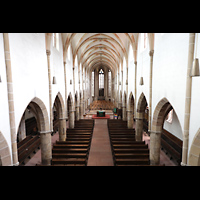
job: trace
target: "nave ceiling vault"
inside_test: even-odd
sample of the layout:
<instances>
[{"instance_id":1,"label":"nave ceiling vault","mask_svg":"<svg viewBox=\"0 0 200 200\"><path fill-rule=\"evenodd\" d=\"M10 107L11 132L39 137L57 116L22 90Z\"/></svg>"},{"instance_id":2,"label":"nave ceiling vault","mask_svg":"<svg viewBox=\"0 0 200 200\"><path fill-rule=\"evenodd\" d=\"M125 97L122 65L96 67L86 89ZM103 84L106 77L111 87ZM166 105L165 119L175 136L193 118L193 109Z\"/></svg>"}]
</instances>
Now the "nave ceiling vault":
<instances>
[{"instance_id":1,"label":"nave ceiling vault","mask_svg":"<svg viewBox=\"0 0 200 200\"><path fill-rule=\"evenodd\" d=\"M138 33L62 33L63 46L64 52L64 61L66 61L68 48L71 44L73 59L73 63L75 63L75 59L77 55L79 64L81 63L84 68L89 71L93 70L97 67L101 67L102 66L107 67L115 73L118 67L121 62L121 65L125 56L126 61L128 60L129 46L132 45L133 53L134 58L136 58L137 52L137 47Z\"/></svg>"}]
</instances>

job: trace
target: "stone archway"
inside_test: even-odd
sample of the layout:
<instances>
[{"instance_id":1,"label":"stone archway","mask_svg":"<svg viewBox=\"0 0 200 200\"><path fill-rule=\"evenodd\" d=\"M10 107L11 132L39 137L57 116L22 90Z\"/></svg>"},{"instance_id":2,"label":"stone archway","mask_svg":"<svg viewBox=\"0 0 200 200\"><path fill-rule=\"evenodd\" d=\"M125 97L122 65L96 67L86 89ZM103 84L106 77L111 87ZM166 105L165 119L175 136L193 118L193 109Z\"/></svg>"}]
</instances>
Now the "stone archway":
<instances>
[{"instance_id":1,"label":"stone archway","mask_svg":"<svg viewBox=\"0 0 200 200\"><path fill-rule=\"evenodd\" d=\"M164 98L160 100L156 107L153 115L152 128L150 135L150 161L151 165L159 165L160 161L160 154L161 140L161 136L163 128L164 121L167 115L173 108L169 101L165 98Z\"/></svg>"},{"instance_id":2,"label":"stone archway","mask_svg":"<svg viewBox=\"0 0 200 200\"><path fill-rule=\"evenodd\" d=\"M11 156L7 141L6 140L1 132L0 133L0 166L10 166L12 165Z\"/></svg>"},{"instance_id":3,"label":"stone archway","mask_svg":"<svg viewBox=\"0 0 200 200\"><path fill-rule=\"evenodd\" d=\"M190 149L189 158L188 164L191 166L200 166L200 128L199 128L194 138Z\"/></svg>"},{"instance_id":4,"label":"stone archway","mask_svg":"<svg viewBox=\"0 0 200 200\"><path fill-rule=\"evenodd\" d=\"M42 158L41 164L44 165L51 165L52 154L51 145L51 132L49 123L49 119L47 110L45 105L39 98L35 97L35 98L31 100L31 101L28 105L30 109L34 112L36 117L38 128L39 134L40 132L41 144L41 160Z\"/></svg>"},{"instance_id":5,"label":"stone archway","mask_svg":"<svg viewBox=\"0 0 200 200\"><path fill-rule=\"evenodd\" d=\"M138 101L136 116L136 141L142 141L143 127L143 122L145 110L147 106L147 101L145 95L142 93L140 96L140 97Z\"/></svg>"},{"instance_id":6,"label":"stone archway","mask_svg":"<svg viewBox=\"0 0 200 200\"><path fill-rule=\"evenodd\" d=\"M59 92L56 97L53 105L55 106L57 114L58 114L59 126L59 141L65 141L66 139L66 123L65 112L64 108L65 108L63 99L61 94L59 93L61 92Z\"/></svg>"},{"instance_id":7,"label":"stone archway","mask_svg":"<svg viewBox=\"0 0 200 200\"><path fill-rule=\"evenodd\" d=\"M127 115L127 125L129 129L132 129L133 127L133 120L134 106L134 98L132 92L131 92L129 96L128 106Z\"/></svg>"}]
</instances>

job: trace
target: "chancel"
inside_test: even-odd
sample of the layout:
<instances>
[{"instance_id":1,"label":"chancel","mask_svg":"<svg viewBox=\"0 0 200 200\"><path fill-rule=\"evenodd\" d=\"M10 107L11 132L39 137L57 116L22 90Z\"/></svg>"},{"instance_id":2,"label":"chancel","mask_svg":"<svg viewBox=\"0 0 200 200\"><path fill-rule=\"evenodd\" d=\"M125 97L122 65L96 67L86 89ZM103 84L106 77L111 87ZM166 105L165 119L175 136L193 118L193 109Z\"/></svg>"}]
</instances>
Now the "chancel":
<instances>
[{"instance_id":1,"label":"chancel","mask_svg":"<svg viewBox=\"0 0 200 200\"><path fill-rule=\"evenodd\" d=\"M147 166L200 166L200 125L198 121L200 117L200 96L199 87L200 83L199 70L200 44L199 33L0 33L0 126L0 166Z\"/></svg>"}]
</instances>

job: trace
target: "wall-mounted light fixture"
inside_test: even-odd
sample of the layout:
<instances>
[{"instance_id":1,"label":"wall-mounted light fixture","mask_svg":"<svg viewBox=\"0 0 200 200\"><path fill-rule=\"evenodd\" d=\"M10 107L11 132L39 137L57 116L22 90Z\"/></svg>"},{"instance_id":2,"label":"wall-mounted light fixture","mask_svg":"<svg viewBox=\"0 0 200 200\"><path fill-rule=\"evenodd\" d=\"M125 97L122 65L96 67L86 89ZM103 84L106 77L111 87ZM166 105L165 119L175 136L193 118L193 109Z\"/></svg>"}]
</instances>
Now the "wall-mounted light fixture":
<instances>
[{"instance_id":1,"label":"wall-mounted light fixture","mask_svg":"<svg viewBox=\"0 0 200 200\"><path fill-rule=\"evenodd\" d=\"M140 79L140 85L144 85L144 81L142 76Z\"/></svg>"},{"instance_id":2,"label":"wall-mounted light fixture","mask_svg":"<svg viewBox=\"0 0 200 200\"><path fill-rule=\"evenodd\" d=\"M57 82L56 81L56 77L54 75L53 78L52 84L56 84Z\"/></svg>"},{"instance_id":3,"label":"wall-mounted light fixture","mask_svg":"<svg viewBox=\"0 0 200 200\"><path fill-rule=\"evenodd\" d=\"M191 67L191 72L190 76L192 77L196 76L200 76L199 69L199 59L197 58L195 58L193 62L192 69Z\"/></svg>"},{"instance_id":4,"label":"wall-mounted light fixture","mask_svg":"<svg viewBox=\"0 0 200 200\"><path fill-rule=\"evenodd\" d=\"M193 65L192 66L190 75L191 77L200 76L199 69L199 59L197 57L197 53L198 39L198 32L197 34L196 46L195 53L195 58L193 62Z\"/></svg>"}]
</instances>

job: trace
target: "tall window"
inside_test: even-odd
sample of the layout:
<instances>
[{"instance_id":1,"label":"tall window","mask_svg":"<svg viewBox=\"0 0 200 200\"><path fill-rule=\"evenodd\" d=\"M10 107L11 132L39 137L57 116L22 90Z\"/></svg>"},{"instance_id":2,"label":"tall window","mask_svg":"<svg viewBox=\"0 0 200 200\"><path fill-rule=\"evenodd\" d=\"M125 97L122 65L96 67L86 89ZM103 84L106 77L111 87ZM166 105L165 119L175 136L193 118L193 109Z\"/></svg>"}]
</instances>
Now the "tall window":
<instances>
[{"instance_id":1,"label":"tall window","mask_svg":"<svg viewBox=\"0 0 200 200\"><path fill-rule=\"evenodd\" d=\"M55 47L59 52L59 33L53 33L53 47Z\"/></svg>"},{"instance_id":2,"label":"tall window","mask_svg":"<svg viewBox=\"0 0 200 200\"><path fill-rule=\"evenodd\" d=\"M94 71L92 71L91 82L91 84L92 96L94 96Z\"/></svg>"},{"instance_id":3,"label":"tall window","mask_svg":"<svg viewBox=\"0 0 200 200\"><path fill-rule=\"evenodd\" d=\"M111 89L112 85L111 78L111 71L109 69L108 74L108 95L110 98L111 94Z\"/></svg>"},{"instance_id":4,"label":"tall window","mask_svg":"<svg viewBox=\"0 0 200 200\"><path fill-rule=\"evenodd\" d=\"M101 69L100 68L99 75L99 89L103 89L104 87L104 71Z\"/></svg>"}]
</instances>

